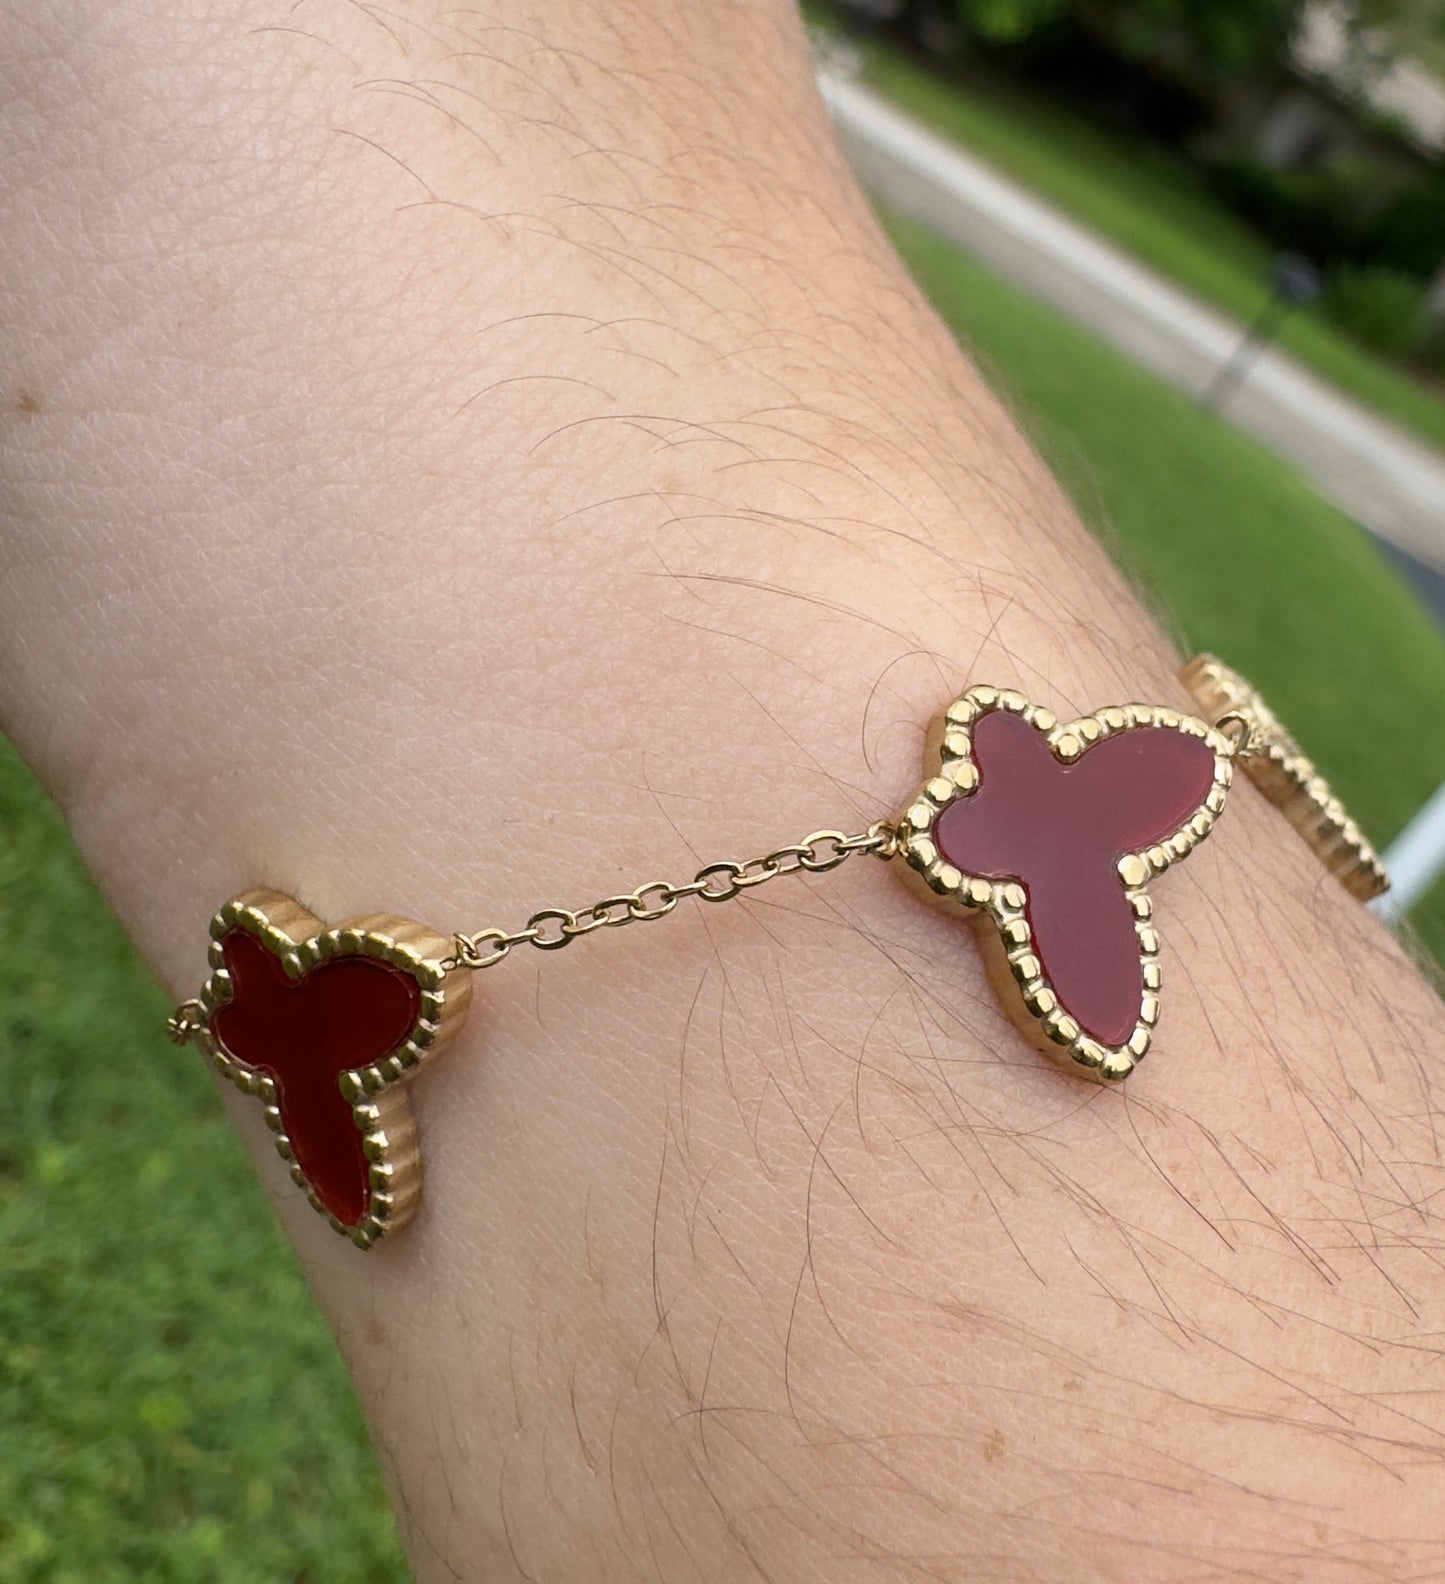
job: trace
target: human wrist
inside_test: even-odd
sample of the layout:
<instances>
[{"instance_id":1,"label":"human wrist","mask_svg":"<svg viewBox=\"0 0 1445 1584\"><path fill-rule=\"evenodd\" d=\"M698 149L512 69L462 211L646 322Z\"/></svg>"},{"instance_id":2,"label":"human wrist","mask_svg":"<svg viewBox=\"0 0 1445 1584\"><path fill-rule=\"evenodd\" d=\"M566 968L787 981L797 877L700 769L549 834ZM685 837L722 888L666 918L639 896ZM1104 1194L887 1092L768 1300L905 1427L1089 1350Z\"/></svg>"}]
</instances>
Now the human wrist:
<instances>
[{"instance_id":1,"label":"human wrist","mask_svg":"<svg viewBox=\"0 0 1445 1584\"><path fill-rule=\"evenodd\" d=\"M433 1213L366 1268L287 1190L283 1207L359 1379L427 1569L570 1576L629 1562L685 1577L689 1554L804 1579L838 1563L886 1579L900 1559L987 1572L1004 1552L1055 1578L1207 1568L1223 1531L1254 1525L1265 1566L1294 1567L1328 1518L1405 1545L1432 1509L1391 1403L1418 1386L1411 1336L1433 1238L1428 1086L1412 1063L1431 1030L1422 995L1349 905L1322 891L1289 832L1242 789L1227 828L1167 884L1170 1005L1143 1090L1086 1099L1024 1049L986 994L971 944L862 861L826 881L778 882L732 910L692 912L486 976L465 1040L418 1090ZM727 310L681 290L714 273L726 225L686 232L681 282L648 281L640 317L606 294L598 323L540 334L491 298L454 289L476 257L395 228L349 269L345 240L382 226L413 186L350 188L318 271L239 301L220 363L164 337L165 302L126 352L156 382L133 428L115 384L57 414L94 425L71 469L124 475L77 529L52 482L35 545L54 562L13 601L28 675L28 740L60 766L89 851L138 935L177 989L194 984L206 914L257 878L292 886L331 915L394 906L450 931L567 904L895 806L916 785L922 721L969 681L1013 682L1062 713L1139 695L1179 703L1160 646L979 386L851 223L832 263L816 245L731 271ZM549 242L546 277L500 271L572 308L618 276L565 273ZM1138 1468L1181 1471L1155 1483L1139 1524ZM240 1117L274 1170L251 1107Z\"/></svg>"}]
</instances>

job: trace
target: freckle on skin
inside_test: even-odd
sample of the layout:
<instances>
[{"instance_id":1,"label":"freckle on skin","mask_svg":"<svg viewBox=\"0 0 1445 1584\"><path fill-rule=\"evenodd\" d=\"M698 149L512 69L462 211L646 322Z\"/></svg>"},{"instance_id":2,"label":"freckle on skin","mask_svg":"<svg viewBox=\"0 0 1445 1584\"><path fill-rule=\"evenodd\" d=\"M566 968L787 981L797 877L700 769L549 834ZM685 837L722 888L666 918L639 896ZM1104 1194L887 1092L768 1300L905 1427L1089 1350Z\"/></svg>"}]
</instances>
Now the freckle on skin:
<instances>
[{"instance_id":1,"label":"freckle on skin","mask_svg":"<svg viewBox=\"0 0 1445 1584\"><path fill-rule=\"evenodd\" d=\"M1006 1438L1000 1430L994 1429L986 1439L983 1445L983 1458L986 1463L994 1463L1004 1456L1007 1445Z\"/></svg>"},{"instance_id":2,"label":"freckle on skin","mask_svg":"<svg viewBox=\"0 0 1445 1584\"><path fill-rule=\"evenodd\" d=\"M370 1316L366 1319L363 1329L363 1334L367 1343L376 1346L382 1346L387 1341L387 1333L380 1321L374 1316Z\"/></svg>"},{"instance_id":3,"label":"freckle on skin","mask_svg":"<svg viewBox=\"0 0 1445 1584\"><path fill-rule=\"evenodd\" d=\"M16 402L16 410L21 414L28 417L38 414L41 410L41 404L38 398L29 391L21 391Z\"/></svg>"}]
</instances>

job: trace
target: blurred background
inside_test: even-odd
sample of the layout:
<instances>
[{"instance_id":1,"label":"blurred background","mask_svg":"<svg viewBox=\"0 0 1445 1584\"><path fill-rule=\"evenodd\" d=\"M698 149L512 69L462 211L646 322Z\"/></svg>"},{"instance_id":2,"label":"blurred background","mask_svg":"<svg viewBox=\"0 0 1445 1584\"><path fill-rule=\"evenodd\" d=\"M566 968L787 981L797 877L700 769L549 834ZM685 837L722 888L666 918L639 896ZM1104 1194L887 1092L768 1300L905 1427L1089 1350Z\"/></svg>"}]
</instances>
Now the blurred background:
<instances>
[{"instance_id":1,"label":"blurred background","mask_svg":"<svg viewBox=\"0 0 1445 1584\"><path fill-rule=\"evenodd\" d=\"M917 280L1017 413L1094 528L1187 652L1212 648L1255 679L1377 843L1403 859L1405 916L1423 951L1445 962L1445 795L1445 667L1445 0L1404 0L811 0L806 9L823 89L845 145ZM408 1578L355 1405L332 1346L198 1061L175 1061L158 1033L167 1010L80 870L57 815L0 742L0 1027L7 1087L0 1128L0 1572L2 1584L356 1584L398 1584Z\"/></svg>"}]
</instances>

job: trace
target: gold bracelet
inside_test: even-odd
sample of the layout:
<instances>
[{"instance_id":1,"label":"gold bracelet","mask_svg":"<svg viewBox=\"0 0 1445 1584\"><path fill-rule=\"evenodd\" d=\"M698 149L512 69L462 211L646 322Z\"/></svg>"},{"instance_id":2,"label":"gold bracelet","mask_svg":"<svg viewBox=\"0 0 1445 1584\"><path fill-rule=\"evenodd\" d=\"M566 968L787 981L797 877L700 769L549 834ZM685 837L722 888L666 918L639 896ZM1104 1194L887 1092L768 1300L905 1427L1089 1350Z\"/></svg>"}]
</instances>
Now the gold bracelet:
<instances>
[{"instance_id":1,"label":"gold bracelet","mask_svg":"<svg viewBox=\"0 0 1445 1584\"><path fill-rule=\"evenodd\" d=\"M989 975L1004 1006L1030 1041L1077 1075L1103 1082L1121 1081L1145 1056L1159 1017L1161 975L1149 882L1205 839L1223 809L1236 763L1280 807L1352 894L1367 900L1389 885L1377 856L1325 783L1248 682L1210 655L1191 660L1181 674L1206 719L1143 703L1113 706L1065 723L1015 690L972 686L935 721L925 753L927 779L899 816L854 834L827 829L748 861L709 863L683 884L654 881L579 909L542 908L516 931L493 927L447 937L410 919L375 913L331 927L283 892L254 889L227 902L211 921L210 975L198 996L177 1006L167 1025L178 1045L193 1040L227 1078L261 1101L281 1155L314 1207L362 1249L403 1228L419 1207L422 1183L420 1151L405 1080L444 1050L466 1019L473 973L498 965L518 946L555 951L596 930L665 918L687 897L721 903L786 874L828 872L859 853L893 861L919 895L977 924Z\"/></svg>"}]
</instances>

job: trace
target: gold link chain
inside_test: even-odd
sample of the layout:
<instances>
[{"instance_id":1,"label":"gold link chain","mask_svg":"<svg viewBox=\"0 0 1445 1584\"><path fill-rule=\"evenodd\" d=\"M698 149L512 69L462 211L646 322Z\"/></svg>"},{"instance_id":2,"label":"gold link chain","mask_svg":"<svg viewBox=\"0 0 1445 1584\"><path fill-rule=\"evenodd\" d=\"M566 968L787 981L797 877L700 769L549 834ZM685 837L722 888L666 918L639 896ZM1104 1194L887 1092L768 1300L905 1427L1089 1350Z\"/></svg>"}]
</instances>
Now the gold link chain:
<instances>
[{"instance_id":1,"label":"gold link chain","mask_svg":"<svg viewBox=\"0 0 1445 1584\"><path fill-rule=\"evenodd\" d=\"M184 1045L206 1026L206 1008L201 1000L193 998L181 1003L167 1019L167 1033L172 1042L178 1045Z\"/></svg>"},{"instance_id":2,"label":"gold link chain","mask_svg":"<svg viewBox=\"0 0 1445 1584\"><path fill-rule=\"evenodd\" d=\"M784 845L763 856L740 862L725 860L704 865L689 882L674 885L664 881L651 881L626 894L606 897L582 909L544 908L534 912L521 929L511 932L495 927L454 935L455 955L444 960L440 967L479 971L501 962L514 946L529 945L541 950L557 950L596 930L655 920L669 915L682 900L691 897L718 903L732 900L746 890L779 877L799 872L822 873L838 867L856 854L867 853L888 861L898 851L898 833L885 821L877 821L853 836L834 830L815 831L799 843Z\"/></svg>"}]
</instances>

